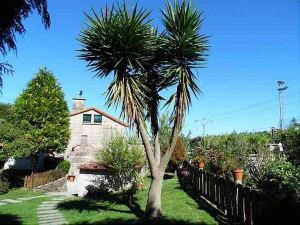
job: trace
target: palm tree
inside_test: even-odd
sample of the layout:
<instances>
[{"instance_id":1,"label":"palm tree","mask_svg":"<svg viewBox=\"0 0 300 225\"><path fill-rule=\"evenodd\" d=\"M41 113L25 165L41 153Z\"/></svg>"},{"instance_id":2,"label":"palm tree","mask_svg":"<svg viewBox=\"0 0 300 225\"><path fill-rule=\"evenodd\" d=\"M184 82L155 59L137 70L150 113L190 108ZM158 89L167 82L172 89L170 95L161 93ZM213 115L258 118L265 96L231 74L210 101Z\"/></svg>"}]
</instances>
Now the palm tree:
<instances>
[{"instance_id":1,"label":"palm tree","mask_svg":"<svg viewBox=\"0 0 300 225\"><path fill-rule=\"evenodd\" d=\"M162 216L161 205L161 191L164 173L175 146L178 135L182 127L185 115L191 104L191 94L197 95L201 92L196 83L196 77L194 73L194 68L201 67L206 60L207 44L207 37L199 34L202 22L202 17L198 10L194 9L185 0L180 3L166 4L166 10L162 11L164 31L160 33L151 26L150 13L143 9L138 9L137 5L129 10L125 3L121 5L106 7L98 14L94 11L92 16L86 14L87 18L87 27L83 29L79 37L82 46L79 57L88 62L88 67L95 72L97 77L104 78L111 75L113 79L106 92L107 106L121 106L122 116L126 117L129 123L136 126L141 136L149 165L152 179L145 213L147 218L154 219ZM172 131L167 151L162 155L159 142L159 110L162 104L173 106L172 117ZM160 94L168 88L174 89L167 100Z\"/></svg>"},{"instance_id":2,"label":"palm tree","mask_svg":"<svg viewBox=\"0 0 300 225\"><path fill-rule=\"evenodd\" d=\"M37 11L40 16L41 14L43 25L44 23L45 28L49 28L50 24L50 16L47 10L47 0L11 0L7 1L1 1L0 6L0 53L4 56L6 56L7 52L11 50L16 51L16 33L20 35L25 34L26 30L23 24L23 20L27 18L33 11ZM0 62L0 93L3 82L2 77L5 74L13 74L13 69L11 65L6 62Z\"/></svg>"}]
</instances>

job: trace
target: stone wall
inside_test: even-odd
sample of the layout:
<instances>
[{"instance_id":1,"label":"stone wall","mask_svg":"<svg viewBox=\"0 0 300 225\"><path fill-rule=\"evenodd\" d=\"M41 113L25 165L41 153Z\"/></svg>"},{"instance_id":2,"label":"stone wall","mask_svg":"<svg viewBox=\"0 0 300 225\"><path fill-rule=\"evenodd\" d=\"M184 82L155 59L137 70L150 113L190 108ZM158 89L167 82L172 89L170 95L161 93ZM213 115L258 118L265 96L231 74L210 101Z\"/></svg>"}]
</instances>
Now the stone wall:
<instances>
[{"instance_id":1,"label":"stone wall","mask_svg":"<svg viewBox=\"0 0 300 225\"><path fill-rule=\"evenodd\" d=\"M34 190L37 191L44 193L49 192L66 192L67 190L67 185L66 187L67 181L68 180L64 177L53 182L35 187Z\"/></svg>"}]
</instances>

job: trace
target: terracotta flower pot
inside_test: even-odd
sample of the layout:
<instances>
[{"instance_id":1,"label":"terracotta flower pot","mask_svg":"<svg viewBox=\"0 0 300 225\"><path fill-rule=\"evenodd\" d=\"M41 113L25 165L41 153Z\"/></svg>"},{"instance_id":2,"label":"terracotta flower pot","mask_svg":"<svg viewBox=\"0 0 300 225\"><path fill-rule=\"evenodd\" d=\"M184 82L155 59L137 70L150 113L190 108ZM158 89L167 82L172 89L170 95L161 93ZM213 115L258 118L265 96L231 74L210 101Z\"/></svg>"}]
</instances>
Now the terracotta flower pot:
<instances>
[{"instance_id":1,"label":"terracotta flower pot","mask_svg":"<svg viewBox=\"0 0 300 225\"><path fill-rule=\"evenodd\" d=\"M69 182L74 182L75 180L75 175L69 175L68 174L67 179Z\"/></svg>"},{"instance_id":2,"label":"terracotta flower pot","mask_svg":"<svg viewBox=\"0 0 300 225\"><path fill-rule=\"evenodd\" d=\"M242 183L244 170L242 169L236 169L232 170L232 172L234 179L236 183Z\"/></svg>"},{"instance_id":3,"label":"terracotta flower pot","mask_svg":"<svg viewBox=\"0 0 300 225\"><path fill-rule=\"evenodd\" d=\"M198 163L198 167L199 169L203 169L205 164L203 161L202 161Z\"/></svg>"}]
</instances>

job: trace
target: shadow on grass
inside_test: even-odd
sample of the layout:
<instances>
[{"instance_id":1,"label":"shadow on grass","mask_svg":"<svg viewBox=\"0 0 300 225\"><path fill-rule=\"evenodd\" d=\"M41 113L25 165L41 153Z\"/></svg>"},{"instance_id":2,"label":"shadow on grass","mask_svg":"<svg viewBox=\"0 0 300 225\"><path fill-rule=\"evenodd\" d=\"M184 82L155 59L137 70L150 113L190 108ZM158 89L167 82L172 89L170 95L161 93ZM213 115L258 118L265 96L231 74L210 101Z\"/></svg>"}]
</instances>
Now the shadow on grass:
<instances>
[{"instance_id":1,"label":"shadow on grass","mask_svg":"<svg viewBox=\"0 0 300 225\"><path fill-rule=\"evenodd\" d=\"M87 211L95 211L100 213L102 211L107 211L123 213L134 214L138 219L118 219L100 220L95 222L91 222L87 220L74 223L71 224L76 225L125 225L129 224L138 225L153 225L151 224L158 225L208 225L204 222L197 223L189 222L182 220L163 218L156 221L148 221L144 220L144 212L141 208L139 204L134 200L130 206L128 203L127 195L123 193L111 193L109 194L104 194L100 196L87 197L82 199L69 201L65 202L61 202L58 206L59 209L68 210L77 210L78 212ZM128 207L128 210L124 209L118 209L117 205L123 205Z\"/></svg>"},{"instance_id":2,"label":"shadow on grass","mask_svg":"<svg viewBox=\"0 0 300 225\"><path fill-rule=\"evenodd\" d=\"M0 212L0 224L13 225L18 225L22 224L20 217L16 216L18 215L10 214L1 214Z\"/></svg>"},{"instance_id":3,"label":"shadow on grass","mask_svg":"<svg viewBox=\"0 0 300 225\"><path fill-rule=\"evenodd\" d=\"M204 200L200 198L196 195L194 190L193 190L192 186L185 182L184 180L178 179L180 184L180 187L177 188L180 189L184 191L192 198L197 202L199 206L198 208L207 212L210 216L214 218L218 221L220 225L224 225L227 224L227 220L226 216L217 209Z\"/></svg>"},{"instance_id":4,"label":"shadow on grass","mask_svg":"<svg viewBox=\"0 0 300 225\"><path fill-rule=\"evenodd\" d=\"M78 200L69 201L60 203L58 206L59 209L72 210L76 210L80 212L85 211L83 210L90 211L112 211L116 212L134 214L136 217L141 218L143 217L144 213L139 204L137 203L135 198L133 197L132 202L133 203L129 204L129 198L127 194L125 193L108 193L110 194L105 194L98 196L89 196L89 197ZM116 209L115 205L120 205L127 206L130 210L126 210Z\"/></svg>"},{"instance_id":5,"label":"shadow on grass","mask_svg":"<svg viewBox=\"0 0 300 225\"><path fill-rule=\"evenodd\" d=\"M76 223L70 224L73 225L208 225L207 223L201 222L194 223L188 222L182 220L166 219L162 219L158 221L155 222L151 221L139 220L135 220L113 219L109 219L111 220L107 220L99 221L95 222L83 221Z\"/></svg>"}]
</instances>

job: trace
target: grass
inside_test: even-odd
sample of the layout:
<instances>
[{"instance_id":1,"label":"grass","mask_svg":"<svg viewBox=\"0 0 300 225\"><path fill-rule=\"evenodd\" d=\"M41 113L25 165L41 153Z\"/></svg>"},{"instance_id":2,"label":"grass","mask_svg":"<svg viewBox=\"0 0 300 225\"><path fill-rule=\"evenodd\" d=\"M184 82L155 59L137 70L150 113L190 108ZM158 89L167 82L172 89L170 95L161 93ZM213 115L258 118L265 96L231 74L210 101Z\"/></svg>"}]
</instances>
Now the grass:
<instances>
[{"instance_id":1,"label":"grass","mask_svg":"<svg viewBox=\"0 0 300 225\"><path fill-rule=\"evenodd\" d=\"M135 199L133 206L128 206L128 201L124 195L120 193L107 194L95 197L93 199L79 198L74 199L63 202L59 205L60 209L69 223L70 224L87 224L91 225L102 224L114 225L127 224L145 224L142 220L147 199L148 190L138 192L134 197ZM164 180L162 195L162 205L164 217L160 224L171 224L194 225L198 224L207 225L217 224L213 217L199 207L199 205L182 190L179 185L177 179ZM149 188L149 180L147 180L147 185Z\"/></svg>"},{"instance_id":2,"label":"grass","mask_svg":"<svg viewBox=\"0 0 300 225\"><path fill-rule=\"evenodd\" d=\"M16 188L12 189L9 189L11 190L7 193L2 195L0 195L0 200L5 199L14 199L22 197L36 196L41 195L41 193L32 191L24 191L23 188Z\"/></svg>"},{"instance_id":3,"label":"grass","mask_svg":"<svg viewBox=\"0 0 300 225\"><path fill-rule=\"evenodd\" d=\"M38 224L37 215L37 207L44 201L45 201L51 197L44 197L42 198L38 198L24 201L20 203L13 204L9 203L7 205L1 206L0 207L0 224L12 224L16 225L20 224L29 225ZM0 196L0 200L3 199L15 199L21 197L34 196L41 195L41 193L29 191L24 191L24 190L20 188L18 189L12 189L6 194Z\"/></svg>"},{"instance_id":4,"label":"grass","mask_svg":"<svg viewBox=\"0 0 300 225\"><path fill-rule=\"evenodd\" d=\"M145 224L142 220L147 199L148 189L137 193L134 197L135 201L130 207L128 204L128 200L124 194L120 193L104 194L91 198L87 198L73 197L59 204L59 208L69 223L75 225L85 224L90 225L105 224L110 225L141 224ZM163 184L162 206L165 217L160 224L203 225L210 225L217 224L213 217L205 211L185 192L181 189L177 179L166 179ZM15 204L8 204L4 206L0 206L0 224L37 224L37 207L44 201L50 199L50 197L44 197L30 200ZM20 189L12 189L9 193L0 196L0 199L10 198L13 199L20 197L40 195L40 193L34 192L27 192ZM149 187L150 181L148 178L146 186Z\"/></svg>"}]
</instances>

